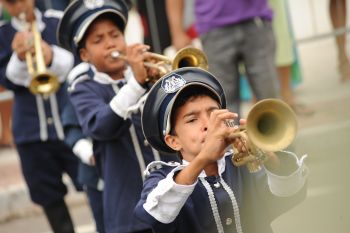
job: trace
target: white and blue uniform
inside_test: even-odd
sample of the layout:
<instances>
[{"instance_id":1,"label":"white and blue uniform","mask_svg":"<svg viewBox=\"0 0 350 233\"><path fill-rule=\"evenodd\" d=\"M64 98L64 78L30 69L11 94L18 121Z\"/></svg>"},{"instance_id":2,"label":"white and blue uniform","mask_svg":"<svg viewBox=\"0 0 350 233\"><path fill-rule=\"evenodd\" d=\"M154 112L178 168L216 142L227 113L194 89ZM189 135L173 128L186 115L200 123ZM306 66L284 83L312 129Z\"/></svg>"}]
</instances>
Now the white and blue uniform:
<instances>
[{"instance_id":1,"label":"white and blue uniform","mask_svg":"<svg viewBox=\"0 0 350 233\"><path fill-rule=\"evenodd\" d=\"M309 170L303 163L303 159L298 160L294 154L283 152L279 153L282 165L292 164L287 174L276 175L264 169L256 173L250 173L245 166L239 167L233 166L231 159L232 152L227 152L225 157L218 161L219 176L206 176L204 170L200 175L197 182L192 185L179 185L174 182L174 175L188 164L162 163L162 168L149 172L149 169L161 163L155 162L147 168L148 177L145 181L141 199L135 209L135 213L140 220L152 226L154 232L164 233L171 232L211 233L224 232L265 233L272 232L270 223L278 216L303 200L306 195L305 180Z\"/></svg>"},{"instance_id":2,"label":"white and blue uniform","mask_svg":"<svg viewBox=\"0 0 350 233\"><path fill-rule=\"evenodd\" d=\"M19 59L16 53L12 51L11 44L16 32L23 30L23 23L18 19L13 17L10 22L0 26L0 85L14 92L14 100L12 125L14 138L18 152L20 156L23 174L28 185L32 200L39 205L46 206L58 200L61 200L67 191L61 179L63 172L67 172L71 177L74 183L76 184L77 169L78 161L70 149L63 141L65 137L60 117L60 113L68 98L66 89L65 80L68 73L73 66L74 59L71 53L57 46L56 35L56 30L61 12L50 10L43 14L39 11L35 10L36 21L43 39L51 46L53 53L52 63L46 68L53 73L56 74L61 85L60 89L55 93L45 98L40 95L33 95L28 88L31 78L28 72L26 62Z\"/></svg>"},{"instance_id":3,"label":"white and blue uniform","mask_svg":"<svg viewBox=\"0 0 350 233\"><path fill-rule=\"evenodd\" d=\"M39 95L34 95L30 93L28 88L31 78L28 72L26 62L19 60L16 53L12 52L11 44L16 32L23 30L23 24L16 18L12 18L10 23L5 24L0 27L0 84L10 90L14 91L15 95L13 129L16 144L26 143L36 141L59 140L64 140L64 135L60 119L60 111L65 102L67 97L64 83L68 73L74 65L74 59L72 54L66 50L57 46L56 35L56 28L61 12L49 10L43 16L40 11L36 10L35 13L37 22L43 38L46 42L52 46L53 54L52 63L47 69L53 73L56 74L62 86L57 93L50 95L47 99Z\"/></svg>"},{"instance_id":4,"label":"white and blue uniform","mask_svg":"<svg viewBox=\"0 0 350 233\"><path fill-rule=\"evenodd\" d=\"M105 184L103 196L105 227L106 232L128 232L140 230L149 228L148 226L136 220L133 216L133 210L140 197L143 181L143 173L147 164L155 160L160 160L161 158L157 152L150 147L145 141L142 131L139 110L136 114L134 107L147 90L139 84L134 77L130 69L124 73L125 79L117 80L112 80L107 74L96 71L95 67L87 63L82 63L73 69L69 76L70 83L70 94L71 100L76 110L79 122L85 135L93 139L94 152ZM175 158L175 156L161 157L170 160ZM128 110L133 109L132 113Z\"/></svg>"}]
</instances>

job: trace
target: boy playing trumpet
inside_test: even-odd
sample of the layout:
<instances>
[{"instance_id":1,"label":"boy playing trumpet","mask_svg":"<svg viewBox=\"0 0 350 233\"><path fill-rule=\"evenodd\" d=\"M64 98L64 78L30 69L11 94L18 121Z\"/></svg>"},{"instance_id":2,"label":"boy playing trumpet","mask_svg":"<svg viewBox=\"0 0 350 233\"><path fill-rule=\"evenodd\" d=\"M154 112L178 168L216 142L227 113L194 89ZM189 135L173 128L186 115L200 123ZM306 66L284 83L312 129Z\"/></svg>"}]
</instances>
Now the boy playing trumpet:
<instances>
[{"instance_id":1,"label":"boy playing trumpet","mask_svg":"<svg viewBox=\"0 0 350 233\"><path fill-rule=\"evenodd\" d=\"M73 1L66 10L58 30L58 38L61 45L76 54L83 62L74 68L70 74L70 97L75 108L79 122L85 135L93 140L94 153L97 165L101 172L104 181L103 202L105 232L131 232L136 231L140 232L147 231L148 225L141 222L133 217L133 210L140 196L143 180L143 172L147 164L160 158L159 154L146 143L141 128L140 113L130 114L129 109L137 103L147 90L146 80L149 75L143 64L144 60L149 58L148 46L141 44L127 46L124 37L124 31L128 16L128 6L122 1L104 0L106 1ZM126 60L111 56L116 51L126 56Z\"/></svg>"},{"instance_id":2,"label":"boy playing trumpet","mask_svg":"<svg viewBox=\"0 0 350 233\"><path fill-rule=\"evenodd\" d=\"M228 127L227 122L237 118L237 114L225 110L226 104L224 92L220 84L212 74L201 69L188 67L172 71L157 82L150 91L145 103L142 117L143 129L146 138L153 147L163 152L177 152L182 159L182 164L174 163L154 162L149 165L146 171L148 175L145 181L140 201L135 209L136 214L140 220L152 226L153 232L162 232L220 233L227 232L263 233L272 232L270 223L278 216L300 202L305 198L307 170L306 165L293 154L288 152L268 153L273 158L265 162L265 168L255 173L250 173L245 166L234 167L231 160L232 151L225 152L227 147L234 143L239 152L245 152L241 140L237 140L237 127Z\"/></svg>"},{"instance_id":3,"label":"boy playing trumpet","mask_svg":"<svg viewBox=\"0 0 350 233\"><path fill-rule=\"evenodd\" d=\"M74 233L74 227L64 199L68 189L62 180L63 173L68 173L76 186L80 188L77 181L78 160L70 149L63 141L65 137L60 117L60 113L67 100L67 96L65 82L66 76L73 65L74 59L71 53L57 45L55 30L62 12L50 10L42 12L35 8L33 0L0 0L1 4L11 16L11 21L0 26L0 85L14 92L14 99L12 129L17 151L19 155L23 175L29 190L31 200L42 207L54 233ZM50 72L54 74L61 85L57 92L45 95L31 93L29 88L32 78L26 63L26 54L31 53L34 57L40 55L33 53L33 43L27 43L33 39L34 32L28 30L30 24L37 24L38 34L41 34L42 40L38 40L43 55L44 65Z\"/></svg>"}]
</instances>

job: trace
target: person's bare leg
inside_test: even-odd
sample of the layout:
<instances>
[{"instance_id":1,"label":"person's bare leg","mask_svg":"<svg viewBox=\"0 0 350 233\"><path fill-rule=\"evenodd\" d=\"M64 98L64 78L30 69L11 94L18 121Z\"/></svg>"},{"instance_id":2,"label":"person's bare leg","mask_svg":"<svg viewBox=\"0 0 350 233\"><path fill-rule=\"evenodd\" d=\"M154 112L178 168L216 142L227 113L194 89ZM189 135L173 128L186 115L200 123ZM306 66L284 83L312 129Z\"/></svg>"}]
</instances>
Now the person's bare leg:
<instances>
[{"instance_id":1,"label":"person's bare leg","mask_svg":"<svg viewBox=\"0 0 350 233\"><path fill-rule=\"evenodd\" d=\"M293 91L292 93L290 78L291 66L282 66L277 68L279 77L280 87L280 94L283 101L292 106L295 104L294 100Z\"/></svg>"},{"instance_id":2,"label":"person's bare leg","mask_svg":"<svg viewBox=\"0 0 350 233\"><path fill-rule=\"evenodd\" d=\"M341 80L344 81L348 79L350 79L350 66L348 57L346 51L346 38L345 34L342 34L336 37L336 41L338 56L338 61L339 71L341 76ZM346 0L330 0L329 10L330 12L330 16L333 28L336 29L345 27L346 23Z\"/></svg>"},{"instance_id":3,"label":"person's bare leg","mask_svg":"<svg viewBox=\"0 0 350 233\"><path fill-rule=\"evenodd\" d=\"M287 66L283 66L277 67L280 85L280 93L282 100L288 104L294 110L296 114L300 115L304 115L304 116L313 114L314 112L313 110L306 106L295 101L294 94L292 89L291 78L291 66L289 65Z\"/></svg>"}]
</instances>

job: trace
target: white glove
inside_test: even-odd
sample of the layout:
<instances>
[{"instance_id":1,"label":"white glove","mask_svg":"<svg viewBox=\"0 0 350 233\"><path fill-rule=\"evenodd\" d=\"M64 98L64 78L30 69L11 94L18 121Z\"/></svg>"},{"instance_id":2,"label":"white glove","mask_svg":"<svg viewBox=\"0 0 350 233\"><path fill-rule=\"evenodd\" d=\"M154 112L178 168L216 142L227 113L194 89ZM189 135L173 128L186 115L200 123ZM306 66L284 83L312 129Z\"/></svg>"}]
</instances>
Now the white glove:
<instances>
[{"instance_id":1,"label":"white glove","mask_svg":"<svg viewBox=\"0 0 350 233\"><path fill-rule=\"evenodd\" d=\"M90 140L86 139L79 139L75 144L73 148L73 153L80 158L82 162L88 165L93 165L93 154L92 143Z\"/></svg>"}]
</instances>

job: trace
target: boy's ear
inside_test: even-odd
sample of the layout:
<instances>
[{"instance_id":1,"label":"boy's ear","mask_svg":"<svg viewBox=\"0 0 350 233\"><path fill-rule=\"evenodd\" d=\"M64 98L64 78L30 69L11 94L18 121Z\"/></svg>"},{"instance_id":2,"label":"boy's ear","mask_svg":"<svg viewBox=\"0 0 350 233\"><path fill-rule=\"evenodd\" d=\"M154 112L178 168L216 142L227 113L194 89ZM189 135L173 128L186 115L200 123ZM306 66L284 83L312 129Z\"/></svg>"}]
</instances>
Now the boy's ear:
<instances>
[{"instance_id":1,"label":"boy's ear","mask_svg":"<svg viewBox=\"0 0 350 233\"><path fill-rule=\"evenodd\" d=\"M168 134L164 137L164 139L165 143L171 148L176 151L180 151L182 147L177 137L177 136L172 135Z\"/></svg>"},{"instance_id":2,"label":"boy's ear","mask_svg":"<svg viewBox=\"0 0 350 233\"><path fill-rule=\"evenodd\" d=\"M87 51L85 48L81 48L79 51L79 55L82 61L87 62L89 61Z\"/></svg>"}]
</instances>

